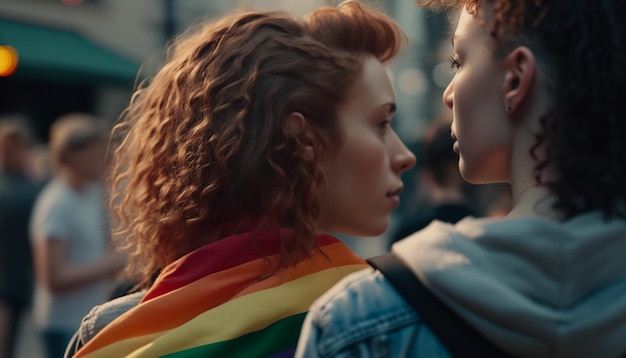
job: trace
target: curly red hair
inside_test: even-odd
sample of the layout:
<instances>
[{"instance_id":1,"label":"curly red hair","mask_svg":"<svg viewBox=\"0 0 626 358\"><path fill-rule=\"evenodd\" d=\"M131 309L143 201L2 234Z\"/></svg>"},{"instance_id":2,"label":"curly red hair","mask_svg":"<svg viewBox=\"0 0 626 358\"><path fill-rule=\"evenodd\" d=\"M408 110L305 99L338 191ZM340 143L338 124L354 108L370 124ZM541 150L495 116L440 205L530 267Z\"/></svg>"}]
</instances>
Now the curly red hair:
<instances>
[{"instance_id":1,"label":"curly red hair","mask_svg":"<svg viewBox=\"0 0 626 358\"><path fill-rule=\"evenodd\" d=\"M114 129L112 139L111 206L115 220L114 237L130 251L130 273L143 284L147 284L168 264L195 249L221 238L226 224L245 224L249 218L258 228L269 224L293 228L294 236L283 239L280 266L293 264L316 248L315 238L320 207L319 192L324 180L320 164L341 145L343 136L337 116L338 109L361 72L361 58L348 51L341 53L313 37L302 21L281 12L242 10L213 22L205 23L192 28L171 43L166 62L155 75L141 84ZM286 117L295 112L302 113L316 138L315 159L305 160L304 148L298 139L283 130ZM386 59L397 53L395 36L388 44L379 43Z\"/></svg>"},{"instance_id":2,"label":"curly red hair","mask_svg":"<svg viewBox=\"0 0 626 358\"><path fill-rule=\"evenodd\" d=\"M348 0L336 7L326 6L321 7L305 17L308 32L315 38L336 49L348 53L374 56L380 61L384 63L396 57L405 46L407 42L406 34L396 22L384 13L372 7L368 7L354 0Z\"/></svg>"}]
</instances>

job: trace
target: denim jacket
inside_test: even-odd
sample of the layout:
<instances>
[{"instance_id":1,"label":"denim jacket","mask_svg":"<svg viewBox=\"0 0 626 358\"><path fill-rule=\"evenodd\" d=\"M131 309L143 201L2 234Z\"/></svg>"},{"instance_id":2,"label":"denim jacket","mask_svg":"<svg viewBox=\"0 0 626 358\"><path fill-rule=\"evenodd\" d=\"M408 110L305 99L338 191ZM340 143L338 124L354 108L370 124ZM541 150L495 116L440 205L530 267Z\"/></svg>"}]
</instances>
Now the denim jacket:
<instances>
[{"instance_id":1,"label":"denim jacket","mask_svg":"<svg viewBox=\"0 0 626 358\"><path fill-rule=\"evenodd\" d=\"M396 358L409 357L448 358L452 356L437 339L414 310L380 273L371 269L365 269L344 279L318 300L312 307L304 323L296 357L314 358L319 357L346 357L378 358L391 357Z\"/></svg>"},{"instance_id":2,"label":"denim jacket","mask_svg":"<svg viewBox=\"0 0 626 358\"><path fill-rule=\"evenodd\" d=\"M626 220L605 220L601 213L591 212L560 222L544 218L465 219L454 225L435 221L424 229L393 245L392 250L429 290L480 333L501 349L515 356L539 358L606 357L622 357L626 351L626 266L623 254L626 250ZM369 268L346 277L313 304L302 329L296 356L309 358L324 357L447 357L451 356L413 309L379 272Z\"/></svg>"}]
</instances>

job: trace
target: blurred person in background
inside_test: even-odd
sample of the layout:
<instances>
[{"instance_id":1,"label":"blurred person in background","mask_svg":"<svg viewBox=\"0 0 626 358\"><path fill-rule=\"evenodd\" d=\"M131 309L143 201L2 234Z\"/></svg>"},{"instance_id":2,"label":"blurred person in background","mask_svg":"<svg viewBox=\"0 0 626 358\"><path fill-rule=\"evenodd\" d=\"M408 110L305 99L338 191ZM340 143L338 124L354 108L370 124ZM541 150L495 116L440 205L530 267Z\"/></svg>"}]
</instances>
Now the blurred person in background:
<instances>
[{"instance_id":1,"label":"blurred person in background","mask_svg":"<svg viewBox=\"0 0 626 358\"><path fill-rule=\"evenodd\" d=\"M321 26L306 27L302 20L282 12L238 11L191 29L172 44L167 61L152 80L137 92L113 134L123 135L114 155L111 203L118 220L116 233L132 249L131 262L138 281L150 286L146 294L127 295L98 308L83 323L79 341L85 344L74 356L159 356L177 353L186 356L247 357L292 356L304 315L312 302L345 275L366 267L364 260L330 233L338 232L360 236L376 236L388 229L390 212L400 204L398 194L402 189L401 173L415 165L415 157L404 145L390 126L397 100L384 64L396 56L407 39L399 27L383 13L352 1L314 13ZM107 324L130 301L138 304Z\"/></svg>"},{"instance_id":2,"label":"blurred person in background","mask_svg":"<svg viewBox=\"0 0 626 358\"><path fill-rule=\"evenodd\" d=\"M33 204L42 184L29 176L28 152L32 139L26 122L23 118L12 115L0 117L0 358L13 358L21 319L31 301L33 278L31 248L28 236L28 224Z\"/></svg>"},{"instance_id":3,"label":"blurred person in background","mask_svg":"<svg viewBox=\"0 0 626 358\"><path fill-rule=\"evenodd\" d=\"M418 189L427 197L415 213L410 215L401 221L390 237L390 245L420 230L435 220L450 223L454 223L468 216L479 216L478 211L468 195L468 190L475 190L473 186L465 181L458 168L458 155L453 150L454 140L451 135L451 126L452 120L442 116L432 121L426 129L420 143L419 161L421 166L418 170Z\"/></svg>"},{"instance_id":4,"label":"blurred person in background","mask_svg":"<svg viewBox=\"0 0 626 358\"><path fill-rule=\"evenodd\" d=\"M87 113L71 113L60 118L51 125L49 146L53 167L53 177L39 194L31 217L30 228L35 271L35 289L33 313L35 324L41 332L45 349L49 358L61 358L72 335L79 325L82 318L94 305L105 302L108 296L107 282L121 270L125 263L124 255L108 250L108 215L105 210L100 182L105 170L104 151L106 132L103 121Z\"/></svg>"},{"instance_id":5,"label":"blurred person in background","mask_svg":"<svg viewBox=\"0 0 626 358\"><path fill-rule=\"evenodd\" d=\"M30 151L30 160L31 166L29 172L31 177L35 180L41 182L46 182L51 179L53 170L52 169L52 162L50 154L50 149L46 143L38 143L32 147Z\"/></svg>"}]
</instances>

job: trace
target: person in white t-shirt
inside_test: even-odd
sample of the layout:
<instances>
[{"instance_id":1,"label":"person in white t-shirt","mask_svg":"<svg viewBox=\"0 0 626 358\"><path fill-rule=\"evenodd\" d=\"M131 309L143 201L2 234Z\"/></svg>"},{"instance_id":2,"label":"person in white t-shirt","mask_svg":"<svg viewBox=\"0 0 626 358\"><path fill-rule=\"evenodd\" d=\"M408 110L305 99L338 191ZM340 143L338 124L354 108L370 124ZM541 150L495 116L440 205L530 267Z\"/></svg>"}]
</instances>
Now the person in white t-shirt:
<instances>
[{"instance_id":1,"label":"person in white t-shirt","mask_svg":"<svg viewBox=\"0 0 626 358\"><path fill-rule=\"evenodd\" d=\"M95 305L107 301L107 280L113 277L123 268L126 261L124 255L107 249L108 233L106 208L102 199L100 180L105 170L104 152L105 142L105 132L99 119L88 114L74 113L59 118L50 128L50 148L54 169L54 176L38 196L32 215L30 226L35 272L34 320L42 335L44 346L49 358L62 357L66 346L84 315Z\"/></svg>"}]
</instances>

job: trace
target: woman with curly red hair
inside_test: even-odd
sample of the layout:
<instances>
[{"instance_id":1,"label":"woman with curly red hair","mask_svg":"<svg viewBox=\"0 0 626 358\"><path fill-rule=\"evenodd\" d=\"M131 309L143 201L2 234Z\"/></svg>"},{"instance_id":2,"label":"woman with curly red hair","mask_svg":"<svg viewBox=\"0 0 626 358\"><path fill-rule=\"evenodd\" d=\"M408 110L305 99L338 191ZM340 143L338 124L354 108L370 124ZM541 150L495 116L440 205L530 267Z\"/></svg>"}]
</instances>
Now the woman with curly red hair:
<instances>
[{"instance_id":1,"label":"woman with curly red hair","mask_svg":"<svg viewBox=\"0 0 626 358\"><path fill-rule=\"evenodd\" d=\"M399 193L403 187L400 174L415 164L415 158L390 127L396 100L384 63L396 56L406 40L403 33L393 21L378 11L350 0L334 10L341 18L334 28L325 28L337 36L361 40L348 48L325 42L324 37L302 21L282 12L240 11L192 29L173 42L165 65L135 93L112 137L116 144L112 166L111 201L117 224L114 235L130 253L130 273L149 290L97 307L84 321L76 357L121 356L237 356L256 357L293 355L302 321L311 302L347 274L366 267L364 261L333 236L333 232L367 236L381 234L388 226L390 212L399 205ZM130 309L109 324L105 317Z\"/></svg>"},{"instance_id":2,"label":"woman with curly red hair","mask_svg":"<svg viewBox=\"0 0 626 358\"><path fill-rule=\"evenodd\" d=\"M436 222L393 245L391 254L369 260L379 270L368 269L347 277L315 303L305 321L297 357L448 357L452 356L589 357L617 357L626 354L626 262L622 257L626 247L626 153L622 144L626 133L626 114L621 93L626 83L626 23L622 18L626 10L626 2L611 0L582 1L564 0L443 0L420 2L459 10L450 61L456 73L443 94L444 104L452 110L453 149L459 154L459 169L466 180L474 184L510 182L514 206L505 218L466 218L455 225ZM390 261L401 276L385 272Z\"/></svg>"}]
</instances>

